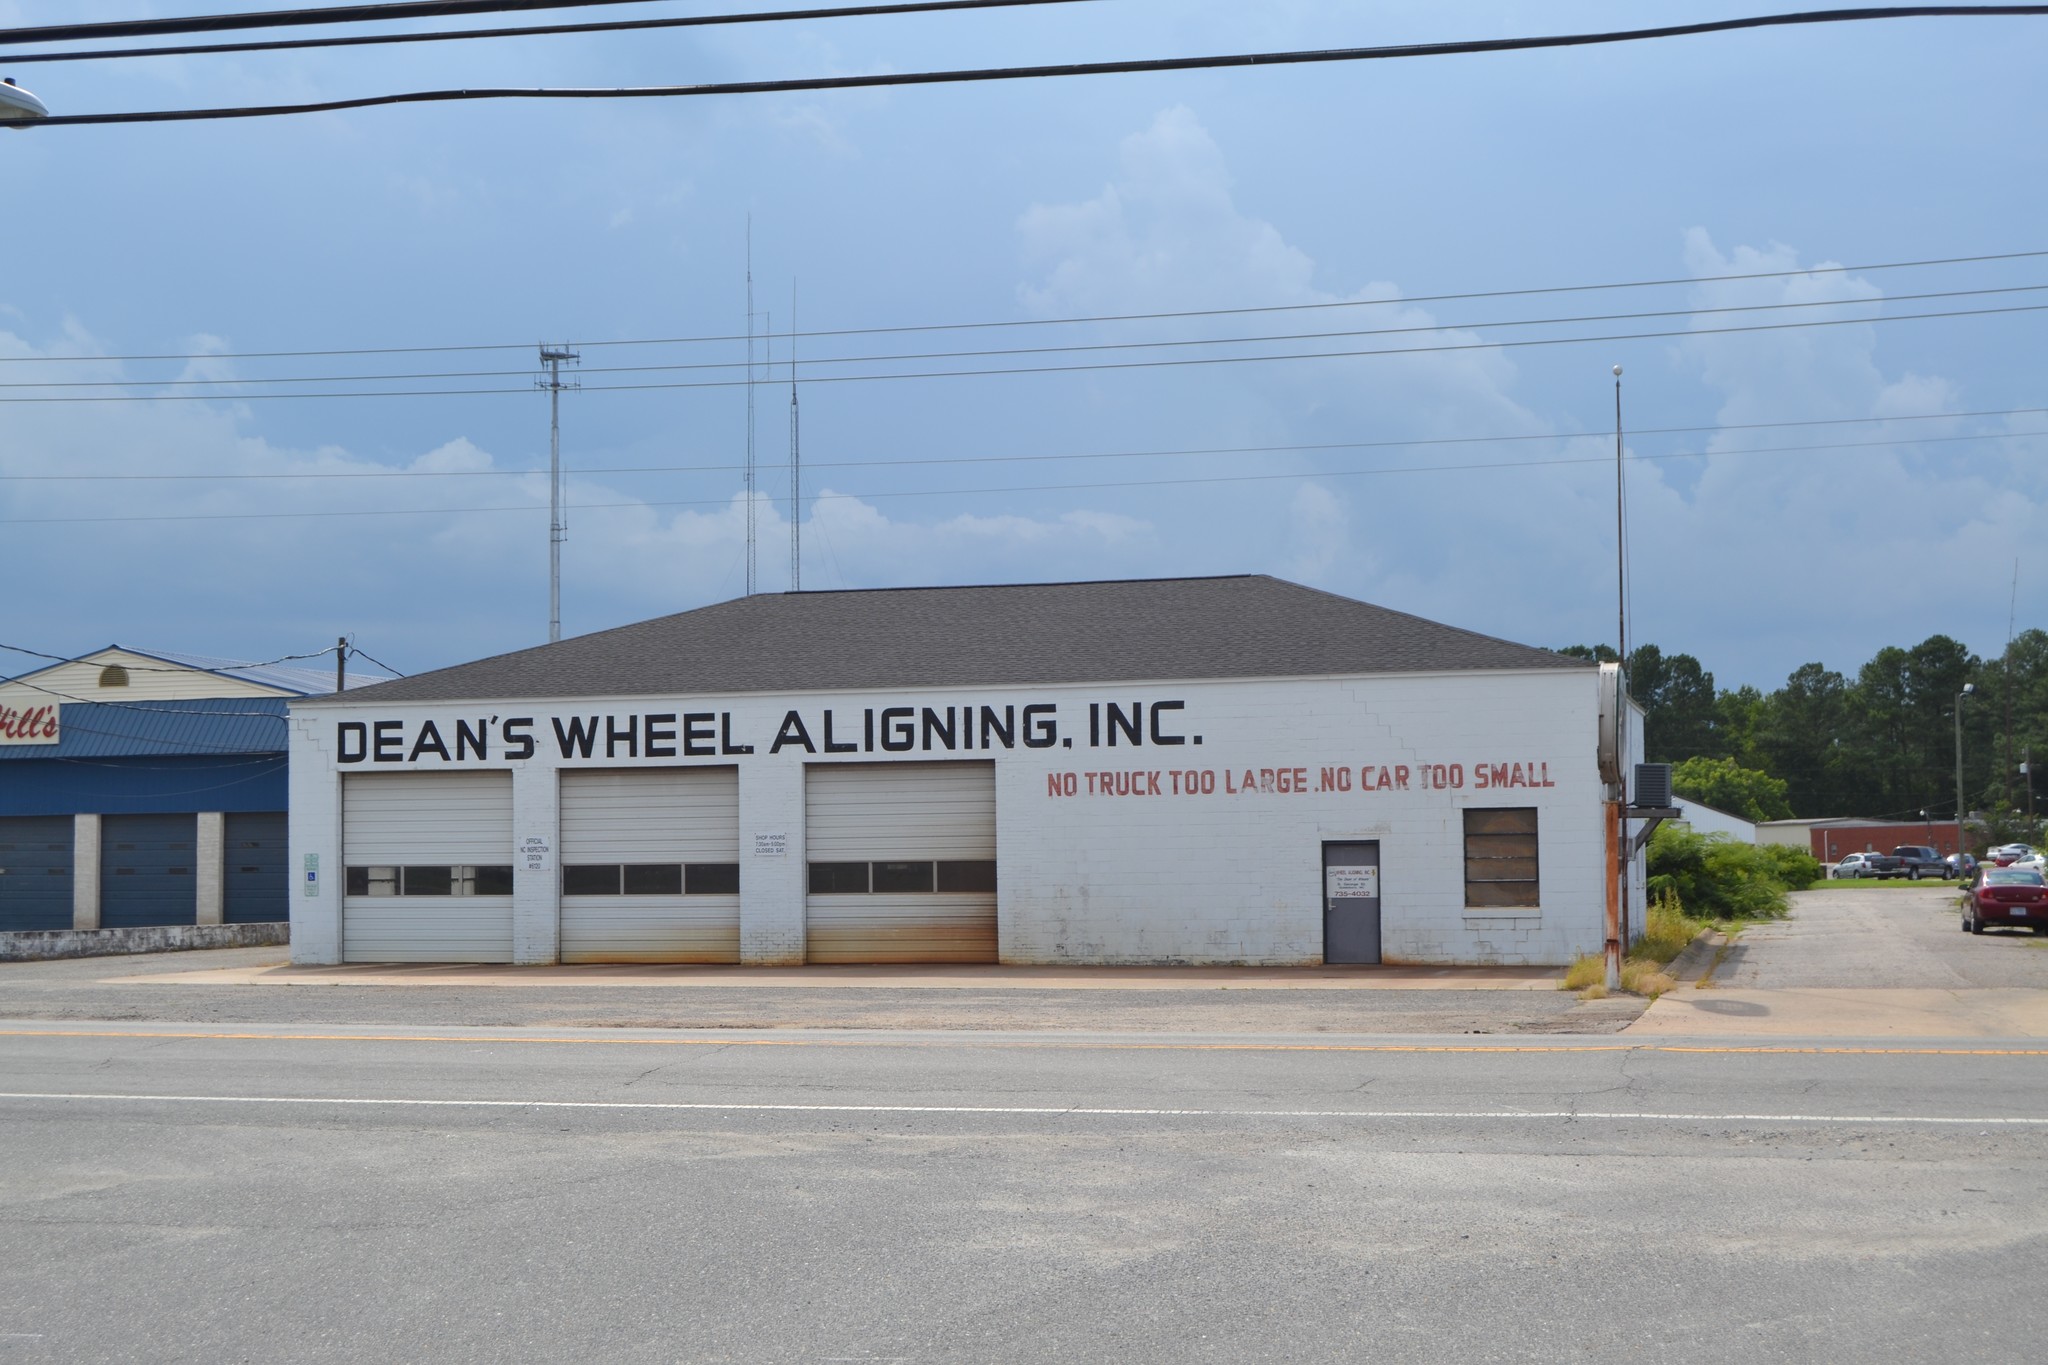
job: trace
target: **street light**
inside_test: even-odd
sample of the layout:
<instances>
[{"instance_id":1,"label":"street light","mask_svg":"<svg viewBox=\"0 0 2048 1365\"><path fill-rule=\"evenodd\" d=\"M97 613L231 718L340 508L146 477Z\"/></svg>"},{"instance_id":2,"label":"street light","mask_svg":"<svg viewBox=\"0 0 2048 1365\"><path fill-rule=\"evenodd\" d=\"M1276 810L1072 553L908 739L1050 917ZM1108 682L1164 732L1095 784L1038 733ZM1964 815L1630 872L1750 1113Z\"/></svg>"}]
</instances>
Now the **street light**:
<instances>
[{"instance_id":1,"label":"street light","mask_svg":"<svg viewBox=\"0 0 2048 1365\"><path fill-rule=\"evenodd\" d=\"M47 106L32 93L18 86L11 77L0 78L0 122L16 129L25 129L34 121L49 116Z\"/></svg>"},{"instance_id":2,"label":"street light","mask_svg":"<svg viewBox=\"0 0 2048 1365\"><path fill-rule=\"evenodd\" d=\"M1962 757L1962 702L1974 693L1974 684L1966 683L1956 697L1955 714L1955 775L1958 845L1958 857L1966 851L1966 837L1964 833L1964 797Z\"/></svg>"}]
</instances>

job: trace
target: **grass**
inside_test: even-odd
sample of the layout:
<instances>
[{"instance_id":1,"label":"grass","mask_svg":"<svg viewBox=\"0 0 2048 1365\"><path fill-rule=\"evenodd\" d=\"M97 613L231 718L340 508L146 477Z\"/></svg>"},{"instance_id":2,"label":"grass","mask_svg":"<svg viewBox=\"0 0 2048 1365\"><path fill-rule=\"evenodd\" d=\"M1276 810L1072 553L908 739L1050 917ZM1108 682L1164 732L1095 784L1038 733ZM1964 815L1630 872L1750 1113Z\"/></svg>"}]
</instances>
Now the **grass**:
<instances>
[{"instance_id":1,"label":"grass","mask_svg":"<svg viewBox=\"0 0 2048 1365\"><path fill-rule=\"evenodd\" d=\"M1664 970L1710 923L1685 914L1676 897L1667 895L1652 903L1647 911L1644 933L1621 964L1621 990L1654 999L1677 984ZM1583 954L1569 966L1559 988L1578 992L1583 1001L1607 998L1604 954Z\"/></svg>"}]
</instances>

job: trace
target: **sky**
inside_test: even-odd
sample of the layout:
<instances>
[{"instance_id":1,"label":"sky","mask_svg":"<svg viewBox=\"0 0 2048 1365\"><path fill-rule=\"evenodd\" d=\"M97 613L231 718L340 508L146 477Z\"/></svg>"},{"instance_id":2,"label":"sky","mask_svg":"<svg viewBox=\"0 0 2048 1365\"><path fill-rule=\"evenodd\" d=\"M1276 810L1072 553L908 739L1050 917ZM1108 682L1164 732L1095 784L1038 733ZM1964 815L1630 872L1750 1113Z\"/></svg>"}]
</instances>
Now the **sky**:
<instances>
[{"instance_id":1,"label":"sky","mask_svg":"<svg viewBox=\"0 0 2048 1365\"><path fill-rule=\"evenodd\" d=\"M2038 93L2048 19L1942 19L1787 29L1543 52L773 95L413 105L280 118L0 131L0 644L66 656L117 643L256 661L324 649L339 636L405 674L546 642L549 396L537 386L541 342L577 350L560 403L569 524L562 552L562 633L571 636L732 598L747 590L745 460L752 403L757 590L790 586L791 349L801 436L801 582L805 590L1262 572L1533 645L1611 642L1617 632L1614 365L1622 365L1631 642L1695 654L1721 685L1772 688L1807 661L1852 672L1881 647L1948 633L1985 656L2045 617L2047 255L2048 153ZM58 113L261 104L473 86L615 87L1323 48L1594 30L1769 12L1753 4L1091 0L997 11L278 53L0 65ZM778 8L701 0L409 24L437 29ZM103 0L93 19L218 13L224 0ZM0 29L77 20L69 0L0 0Z\"/></svg>"}]
</instances>

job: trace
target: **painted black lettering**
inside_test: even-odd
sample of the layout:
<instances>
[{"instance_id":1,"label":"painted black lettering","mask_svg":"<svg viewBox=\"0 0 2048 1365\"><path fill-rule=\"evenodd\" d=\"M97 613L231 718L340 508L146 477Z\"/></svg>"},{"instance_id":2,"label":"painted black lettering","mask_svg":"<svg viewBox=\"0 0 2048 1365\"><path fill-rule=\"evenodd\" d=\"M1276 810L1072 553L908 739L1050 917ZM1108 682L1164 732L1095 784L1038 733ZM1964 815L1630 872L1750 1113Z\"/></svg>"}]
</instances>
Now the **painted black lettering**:
<instances>
[{"instance_id":1,"label":"painted black lettering","mask_svg":"<svg viewBox=\"0 0 2048 1365\"><path fill-rule=\"evenodd\" d=\"M566 728L561 718L553 718L552 723L562 758L580 757L585 758L591 757L598 730L598 717L571 717Z\"/></svg>"},{"instance_id":2,"label":"painted black lettering","mask_svg":"<svg viewBox=\"0 0 2048 1365\"><path fill-rule=\"evenodd\" d=\"M800 744L806 753L815 753L816 749L797 710L789 710L770 748L771 755L778 753L785 745Z\"/></svg>"},{"instance_id":3,"label":"painted black lettering","mask_svg":"<svg viewBox=\"0 0 2048 1365\"><path fill-rule=\"evenodd\" d=\"M408 761L417 762L425 751L435 753L443 762L449 761L450 757L448 750L434 722L427 720L423 725L410 751Z\"/></svg>"},{"instance_id":4,"label":"painted black lettering","mask_svg":"<svg viewBox=\"0 0 2048 1365\"><path fill-rule=\"evenodd\" d=\"M1115 747L1119 730L1123 732L1131 745L1142 746L1143 703L1133 703L1128 716L1117 703L1107 703L1106 709L1109 722L1108 733L1108 747Z\"/></svg>"},{"instance_id":5,"label":"painted black lettering","mask_svg":"<svg viewBox=\"0 0 2048 1365\"><path fill-rule=\"evenodd\" d=\"M1089 744L1091 748L1100 746L1100 708L1099 703L1089 703ZM1027 707L1027 716L1029 711Z\"/></svg>"},{"instance_id":6,"label":"painted black lettering","mask_svg":"<svg viewBox=\"0 0 2048 1365\"><path fill-rule=\"evenodd\" d=\"M683 751L686 756L697 757L712 756L716 753L715 713L686 713L683 717Z\"/></svg>"},{"instance_id":7,"label":"painted black lettering","mask_svg":"<svg viewBox=\"0 0 2048 1365\"><path fill-rule=\"evenodd\" d=\"M1155 745L1180 745L1186 743L1185 736L1164 734L1160 727L1160 717L1163 712L1184 710L1185 706L1184 700L1154 702L1152 708L1149 731L1151 742Z\"/></svg>"},{"instance_id":8,"label":"painted black lettering","mask_svg":"<svg viewBox=\"0 0 2048 1365\"><path fill-rule=\"evenodd\" d=\"M394 720L373 722L372 762L399 762L403 760L402 722Z\"/></svg>"},{"instance_id":9,"label":"painted black lettering","mask_svg":"<svg viewBox=\"0 0 2048 1365\"><path fill-rule=\"evenodd\" d=\"M646 756L650 758L676 757L677 750L675 745L677 716L673 713L648 714L644 719L643 730Z\"/></svg>"},{"instance_id":10,"label":"painted black lettering","mask_svg":"<svg viewBox=\"0 0 2048 1365\"><path fill-rule=\"evenodd\" d=\"M626 745L626 757L638 757L639 737L638 725L639 721L638 715L628 715L623 731L618 727L616 719L610 716L606 716L606 753L608 758L618 757L617 746L622 742Z\"/></svg>"},{"instance_id":11,"label":"painted black lettering","mask_svg":"<svg viewBox=\"0 0 2048 1365\"><path fill-rule=\"evenodd\" d=\"M906 707L883 708L881 715L881 746L885 751L894 752L908 751L914 747L916 740L914 722L914 709Z\"/></svg>"},{"instance_id":12,"label":"painted black lettering","mask_svg":"<svg viewBox=\"0 0 2048 1365\"><path fill-rule=\"evenodd\" d=\"M1015 706L1004 706L1000 720L992 707L983 706L980 713L981 735L980 747L984 749L991 748L990 738L992 733L1006 749L1014 748Z\"/></svg>"},{"instance_id":13,"label":"painted black lettering","mask_svg":"<svg viewBox=\"0 0 2048 1365\"><path fill-rule=\"evenodd\" d=\"M933 747L933 739L935 735L943 741L943 747L949 751L955 748L955 709L949 706L944 709L943 722L935 709L922 707L921 748L929 752Z\"/></svg>"},{"instance_id":14,"label":"painted black lettering","mask_svg":"<svg viewBox=\"0 0 2048 1365\"><path fill-rule=\"evenodd\" d=\"M871 753L875 751L875 711L871 708L866 708L864 712L864 751Z\"/></svg>"},{"instance_id":15,"label":"painted black lettering","mask_svg":"<svg viewBox=\"0 0 2048 1365\"><path fill-rule=\"evenodd\" d=\"M1024 743L1031 748L1051 748L1058 742L1056 714L1058 708L1052 704L1035 704L1026 706L1023 710Z\"/></svg>"},{"instance_id":16,"label":"painted black lettering","mask_svg":"<svg viewBox=\"0 0 2048 1365\"><path fill-rule=\"evenodd\" d=\"M536 751L536 742L529 732L534 722L529 716L505 720L501 733L507 745L506 758L513 760L531 759Z\"/></svg>"},{"instance_id":17,"label":"painted black lettering","mask_svg":"<svg viewBox=\"0 0 2048 1365\"><path fill-rule=\"evenodd\" d=\"M466 721L457 720L457 732L456 755L457 760L472 756L481 759L488 759L488 722L479 720L474 731Z\"/></svg>"},{"instance_id":18,"label":"painted black lettering","mask_svg":"<svg viewBox=\"0 0 2048 1365\"><path fill-rule=\"evenodd\" d=\"M853 741L835 742L832 710L828 708L823 712L823 723L824 753L847 753L856 752L858 747Z\"/></svg>"},{"instance_id":19,"label":"painted black lettering","mask_svg":"<svg viewBox=\"0 0 2048 1365\"><path fill-rule=\"evenodd\" d=\"M364 722L351 721L338 723L336 735L337 762L346 764L359 763L365 760L368 750L368 727Z\"/></svg>"},{"instance_id":20,"label":"painted black lettering","mask_svg":"<svg viewBox=\"0 0 2048 1365\"><path fill-rule=\"evenodd\" d=\"M731 729L731 712L720 712L721 752L726 755L742 755L751 754L755 751L753 744L737 745L733 743Z\"/></svg>"}]
</instances>

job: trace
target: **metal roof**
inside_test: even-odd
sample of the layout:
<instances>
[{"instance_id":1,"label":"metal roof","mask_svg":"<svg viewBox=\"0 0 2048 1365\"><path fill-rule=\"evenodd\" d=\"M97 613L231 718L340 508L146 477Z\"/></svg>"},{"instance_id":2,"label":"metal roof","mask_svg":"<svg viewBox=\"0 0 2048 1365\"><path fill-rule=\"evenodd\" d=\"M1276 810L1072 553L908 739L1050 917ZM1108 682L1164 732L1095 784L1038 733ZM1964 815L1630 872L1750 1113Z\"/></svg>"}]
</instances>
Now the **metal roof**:
<instances>
[{"instance_id":1,"label":"metal roof","mask_svg":"<svg viewBox=\"0 0 2048 1365\"><path fill-rule=\"evenodd\" d=\"M287 750L286 698L243 697L118 703L66 702L61 705L59 743L0 746L0 762L25 760L216 754L276 754Z\"/></svg>"},{"instance_id":2,"label":"metal roof","mask_svg":"<svg viewBox=\"0 0 2048 1365\"><path fill-rule=\"evenodd\" d=\"M1262 575L1228 577L761 594L294 705L644 695L703 695L946 686L994 686L1527 669L1593 670L1596 665Z\"/></svg>"}]
</instances>

